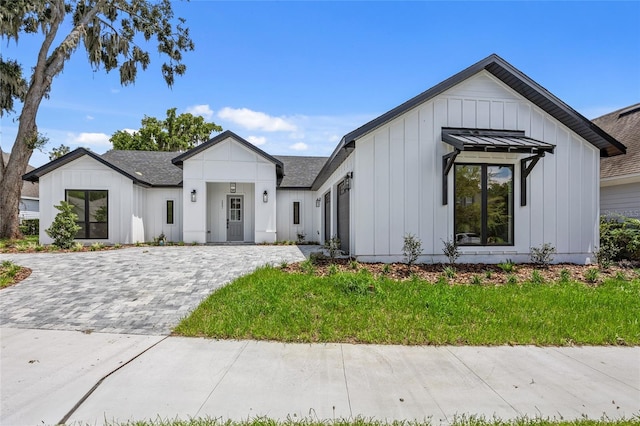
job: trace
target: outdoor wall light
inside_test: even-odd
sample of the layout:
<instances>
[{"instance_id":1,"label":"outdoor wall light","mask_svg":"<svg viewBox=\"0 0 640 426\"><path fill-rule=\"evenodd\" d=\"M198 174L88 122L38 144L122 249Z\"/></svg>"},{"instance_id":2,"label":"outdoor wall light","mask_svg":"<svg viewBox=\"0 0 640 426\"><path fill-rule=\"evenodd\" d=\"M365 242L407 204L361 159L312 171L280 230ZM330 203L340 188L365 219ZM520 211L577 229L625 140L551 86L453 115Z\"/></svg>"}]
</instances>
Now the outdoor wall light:
<instances>
[{"instance_id":1,"label":"outdoor wall light","mask_svg":"<svg viewBox=\"0 0 640 426\"><path fill-rule=\"evenodd\" d=\"M236 193L236 184L235 182L231 182L230 185L230 193Z\"/></svg>"},{"instance_id":2,"label":"outdoor wall light","mask_svg":"<svg viewBox=\"0 0 640 426\"><path fill-rule=\"evenodd\" d=\"M346 190L348 190L350 189L351 181L353 174L354 173L350 172L348 173L347 173L344 180L345 184L344 186Z\"/></svg>"},{"instance_id":3,"label":"outdoor wall light","mask_svg":"<svg viewBox=\"0 0 640 426\"><path fill-rule=\"evenodd\" d=\"M321 203L321 198L317 198L316 201L316 207L320 207Z\"/></svg>"},{"instance_id":4,"label":"outdoor wall light","mask_svg":"<svg viewBox=\"0 0 640 426\"><path fill-rule=\"evenodd\" d=\"M195 189L194 188L191 192L191 202L196 202L197 199L196 194L197 194Z\"/></svg>"},{"instance_id":5,"label":"outdoor wall light","mask_svg":"<svg viewBox=\"0 0 640 426\"><path fill-rule=\"evenodd\" d=\"M268 202L268 193L266 189L263 193L263 202L266 203Z\"/></svg>"}]
</instances>

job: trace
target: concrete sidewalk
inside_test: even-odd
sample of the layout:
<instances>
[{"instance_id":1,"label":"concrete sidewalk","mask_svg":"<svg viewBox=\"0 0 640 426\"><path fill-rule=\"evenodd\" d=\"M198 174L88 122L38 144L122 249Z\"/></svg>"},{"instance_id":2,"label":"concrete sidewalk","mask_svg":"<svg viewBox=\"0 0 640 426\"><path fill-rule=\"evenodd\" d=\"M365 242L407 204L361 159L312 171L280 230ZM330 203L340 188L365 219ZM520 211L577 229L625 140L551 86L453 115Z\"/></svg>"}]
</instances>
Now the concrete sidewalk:
<instances>
[{"instance_id":1,"label":"concrete sidewalk","mask_svg":"<svg viewBox=\"0 0 640 426\"><path fill-rule=\"evenodd\" d=\"M39 330L22 330L2 328L0 332L2 346L0 379L1 405L0 425L55 424L72 411L67 424L101 424L106 420L209 417L240 420L256 416L329 419L361 416L382 419L430 419L434 424L450 422L456 414L472 414L509 419L526 415L572 419L586 415L591 418L627 418L640 413L640 348L608 347L545 348L531 347L419 347L337 344L290 344L248 341L220 341L189 338ZM82 399L102 378L116 369L87 398Z\"/></svg>"}]
</instances>

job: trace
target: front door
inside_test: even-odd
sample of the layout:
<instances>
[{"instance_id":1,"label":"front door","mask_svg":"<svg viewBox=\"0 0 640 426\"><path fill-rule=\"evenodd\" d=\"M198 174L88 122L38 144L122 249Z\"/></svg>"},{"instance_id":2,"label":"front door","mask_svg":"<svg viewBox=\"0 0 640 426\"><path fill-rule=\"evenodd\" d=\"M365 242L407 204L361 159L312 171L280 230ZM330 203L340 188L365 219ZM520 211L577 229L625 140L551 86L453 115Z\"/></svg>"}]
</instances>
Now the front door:
<instances>
[{"instance_id":1,"label":"front door","mask_svg":"<svg viewBox=\"0 0 640 426\"><path fill-rule=\"evenodd\" d=\"M229 195L227 197L227 241L244 241L244 223L243 200L243 196Z\"/></svg>"}]
</instances>

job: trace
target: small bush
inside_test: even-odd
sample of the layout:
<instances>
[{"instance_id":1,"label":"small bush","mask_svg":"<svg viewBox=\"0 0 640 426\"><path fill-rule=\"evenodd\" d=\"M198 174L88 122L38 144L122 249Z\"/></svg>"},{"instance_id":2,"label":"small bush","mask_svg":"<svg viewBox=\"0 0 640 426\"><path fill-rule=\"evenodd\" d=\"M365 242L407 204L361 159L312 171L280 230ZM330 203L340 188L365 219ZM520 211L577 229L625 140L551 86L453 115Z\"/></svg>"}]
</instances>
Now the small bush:
<instances>
[{"instance_id":1,"label":"small bush","mask_svg":"<svg viewBox=\"0 0 640 426\"><path fill-rule=\"evenodd\" d=\"M358 261L354 259L355 260L350 260L349 264L350 268L357 271L359 269L359 265Z\"/></svg>"},{"instance_id":2,"label":"small bush","mask_svg":"<svg viewBox=\"0 0 640 426\"><path fill-rule=\"evenodd\" d=\"M484 275L487 279L491 279L493 275L492 271L490 270L486 270Z\"/></svg>"},{"instance_id":3,"label":"small bush","mask_svg":"<svg viewBox=\"0 0 640 426\"><path fill-rule=\"evenodd\" d=\"M329 256L332 262L333 261L334 261L338 254L341 252L340 247L340 240L335 234L332 238L325 242L324 248L329 252Z\"/></svg>"},{"instance_id":4,"label":"small bush","mask_svg":"<svg viewBox=\"0 0 640 426\"><path fill-rule=\"evenodd\" d=\"M559 278L560 282L564 283L568 283L570 281L571 277L571 276L570 272L566 269L563 268L560 272L560 276Z\"/></svg>"},{"instance_id":5,"label":"small bush","mask_svg":"<svg viewBox=\"0 0 640 426\"><path fill-rule=\"evenodd\" d=\"M64 249L69 249L72 245L77 233L81 228L76 223L78 216L73 211L73 205L65 201L61 201L60 205L54 206L59 212L49 228L44 231L54 240L53 244L58 247Z\"/></svg>"},{"instance_id":6,"label":"small bush","mask_svg":"<svg viewBox=\"0 0 640 426\"><path fill-rule=\"evenodd\" d=\"M482 284L482 280L481 276L474 274L470 279L470 284L475 285L480 285Z\"/></svg>"},{"instance_id":7,"label":"small bush","mask_svg":"<svg viewBox=\"0 0 640 426\"><path fill-rule=\"evenodd\" d=\"M103 249L104 249L105 245L104 244L99 242L96 242L90 245L90 251L99 251Z\"/></svg>"},{"instance_id":8,"label":"small bush","mask_svg":"<svg viewBox=\"0 0 640 426\"><path fill-rule=\"evenodd\" d=\"M336 275L339 271L339 270L338 266L334 263L332 263L329 267L327 271L329 276Z\"/></svg>"},{"instance_id":9,"label":"small bush","mask_svg":"<svg viewBox=\"0 0 640 426\"><path fill-rule=\"evenodd\" d=\"M531 274L530 281L535 284L542 284L545 282L544 278L541 273L537 270L533 270Z\"/></svg>"},{"instance_id":10,"label":"small bush","mask_svg":"<svg viewBox=\"0 0 640 426\"><path fill-rule=\"evenodd\" d=\"M310 253L309 258L310 262L315 265L327 259L327 257L323 252L319 251L315 252Z\"/></svg>"},{"instance_id":11,"label":"small bush","mask_svg":"<svg viewBox=\"0 0 640 426\"><path fill-rule=\"evenodd\" d=\"M72 245L71 250L75 252L82 251L84 247L84 245L83 244L79 242L76 242Z\"/></svg>"},{"instance_id":12,"label":"small bush","mask_svg":"<svg viewBox=\"0 0 640 426\"><path fill-rule=\"evenodd\" d=\"M451 266L447 266L443 268L443 273L445 277L450 278L455 278L456 274L456 269Z\"/></svg>"},{"instance_id":13,"label":"small bush","mask_svg":"<svg viewBox=\"0 0 640 426\"><path fill-rule=\"evenodd\" d=\"M388 275L391 271L391 265L389 264L384 264L384 266L382 268L382 272L384 275Z\"/></svg>"},{"instance_id":14,"label":"small bush","mask_svg":"<svg viewBox=\"0 0 640 426\"><path fill-rule=\"evenodd\" d=\"M584 277L587 282L593 284L597 282L599 277L599 273L598 269L594 268L590 268L584 272Z\"/></svg>"},{"instance_id":15,"label":"small bush","mask_svg":"<svg viewBox=\"0 0 640 426\"><path fill-rule=\"evenodd\" d=\"M640 220L617 215L600 217L600 247L609 246L619 248L613 259L617 261L624 259L636 261L640 261Z\"/></svg>"},{"instance_id":16,"label":"small bush","mask_svg":"<svg viewBox=\"0 0 640 426\"><path fill-rule=\"evenodd\" d=\"M448 240L446 241L442 240L444 246L442 250L447 257L450 265L453 265L460 256L460 252L456 240Z\"/></svg>"},{"instance_id":17,"label":"small bush","mask_svg":"<svg viewBox=\"0 0 640 426\"><path fill-rule=\"evenodd\" d=\"M506 259L505 261L500 263L497 265L503 272L508 273L513 273L515 270L515 263L510 259Z\"/></svg>"},{"instance_id":18,"label":"small bush","mask_svg":"<svg viewBox=\"0 0 640 426\"><path fill-rule=\"evenodd\" d=\"M304 260L306 261L301 262L300 267L301 271L306 274L311 275L315 274L316 270L316 267L311 259Z\"/></svg>"},{"instance_id":19,"label":"small bush","mask_svg":"<svg viewBox=\"0 0 640 426\"><path fill-rule=\"evenodd\" d=\"M553 261L553 254L556 253L556 248L549 243L545 243L540 247L530 247L530 256L531 262L542 268L548 268Z\"/></svg>"},{"instance_id":20,"label":"small bush","mask_svg":"<svg viewBox=\"0 0 640 426\"><path fill-rule=\"evenodd\" d=\"M594 251L594 256L597 263L600 268L604 270L608 269L612 264L618 252L620 251L619 248L614 246L610 240L601 241L601 246Z\"/></svg>"},{"instance_id":21,"label":"small bush","mask_svg":"<svg viewBox=\"0 0 640 426\"><path fill-rule=\"evenodd\" d=\"M33 236L39 234L39 219L23 219L19 227L21 233L25 236Z\"/></svg>"},{"instance_id":22,"label":"small bush","mask_svg":"<svg viewBox=\"0 0 640 426\"><path fill-rule=\"evenodd\" d=\"M514 285L518 283L518 279L516 275L512 274L510 274L507 279L507 284L512 285Z\"/></svg>"},{"instance_id":23,"label":"small bush","mask_svg":"<svg viewBox=\"0 0 640 426\"><path fill-rule=\"evenodd\" d=\"M621 271L616 272L616 273L614 278L619 281L627 281L627 277L626 274Z\"/></svg>"},{"instance_id":24,"label":"small bush","mask_svg":"<svg viewBox=\"0 0 640 426\"><path fill-rule=\"evenodd\" d=\"M409 233L404 235L403 239L404 241L403 248L402 248L405 261L409 266L413 265L417 260L423 251L422 246L422 242L419 238L414 235Z\"/></svg>"}]
</instances>

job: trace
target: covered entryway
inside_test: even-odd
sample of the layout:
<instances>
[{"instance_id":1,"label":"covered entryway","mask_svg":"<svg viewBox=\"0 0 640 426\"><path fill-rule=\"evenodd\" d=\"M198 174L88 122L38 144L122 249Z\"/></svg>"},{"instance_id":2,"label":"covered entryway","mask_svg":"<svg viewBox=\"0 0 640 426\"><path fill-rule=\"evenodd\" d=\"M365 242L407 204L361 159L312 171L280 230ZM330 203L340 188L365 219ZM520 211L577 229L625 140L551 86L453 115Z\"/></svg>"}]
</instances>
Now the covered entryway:
<instances>
[{"instance_id":1,"label":"covered entryway","mask_svg":"<svg viewBox=\"0 0 640 426\"><path fill-rule=\"evenodd\" d=\"M244 213L243 208L244 204L242 196L227 195L227 217L226 221L227 231L227 241L231 242L234 241L244 241Z\"/></svg>"},{"instance_id":2,"label":"covered entryway","mask_svg":"<svg viewBox=\"0 0 640 426\"><path fill-rule=\"evenodd\" d=\"M337 187L337 234L340 241L340 249L348 255L350 246L349 235L349 217L350 213L349 196L349 187L348 180L344 179Z\"/></svg>"}]
</instances>

